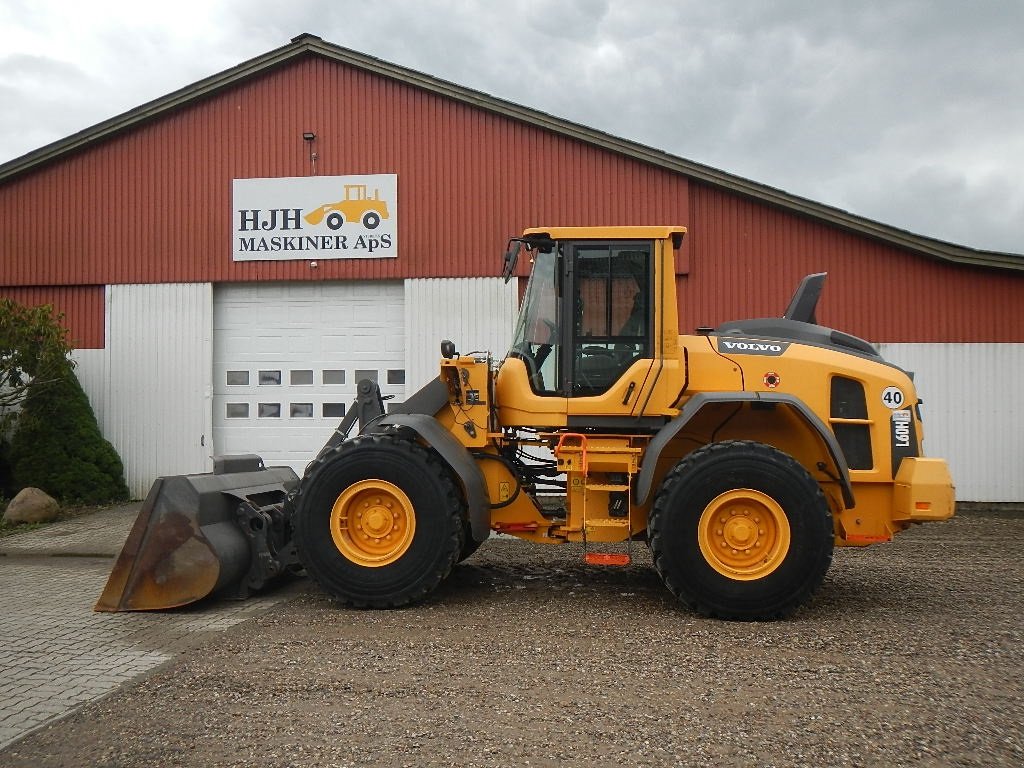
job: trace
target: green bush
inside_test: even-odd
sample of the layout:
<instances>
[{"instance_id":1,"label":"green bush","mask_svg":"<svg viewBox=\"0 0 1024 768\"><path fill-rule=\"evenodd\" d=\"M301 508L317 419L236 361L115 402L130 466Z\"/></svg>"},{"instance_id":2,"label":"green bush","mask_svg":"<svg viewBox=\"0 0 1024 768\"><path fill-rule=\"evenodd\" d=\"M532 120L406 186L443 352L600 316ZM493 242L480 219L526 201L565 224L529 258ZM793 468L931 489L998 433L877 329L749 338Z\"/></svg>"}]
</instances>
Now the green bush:
<instances>
[{"instance_id":1,"label":"green bush","mask_svg":"<svg viewBox=\"0 0 1024 768\"><path fill-rule=\"evenodd\" d=\"M59 500L70 503L99 504L127 500L129 495L123 476L123 465L113 446L102 436L90 403L75 375L70 362L66 361L55 381L37 390L30 386L9 450L9 461L14 491L29 486L38 487Z\"/></svg>"}]
</instances>

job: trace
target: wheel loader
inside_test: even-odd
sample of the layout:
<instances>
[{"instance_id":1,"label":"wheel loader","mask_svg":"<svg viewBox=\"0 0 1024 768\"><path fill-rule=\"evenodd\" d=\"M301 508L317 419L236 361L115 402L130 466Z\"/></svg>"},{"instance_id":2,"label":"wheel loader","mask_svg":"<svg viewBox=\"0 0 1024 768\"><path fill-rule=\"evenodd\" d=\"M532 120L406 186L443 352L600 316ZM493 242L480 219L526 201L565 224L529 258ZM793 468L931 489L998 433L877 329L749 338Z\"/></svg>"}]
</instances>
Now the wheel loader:
<instances>
[{"instance_id":1,"label":"wheel loader","mask_svg":"<svg viewBox=\"0 0 1024 768\"><path fill-rule=\"evenodd\" d=\"M815 311L825 274L805 277L782 317L731 322L680 336L676 296L676 270L684 227L531 228L509 242L503 273L508 281L522 256L533 263L510 350L499 363L486 352L458 353L452 341L442 341L439 376L403 403L386 409L375 382L360 381L356 403L300 479L288 468L265 468L259 456L218 458L213 473L158 479L116 565L96 610L146 610L184 605L212 593L241 597L283 574L303 570L341 604L361 608L392 608L421 601L492 533L544 544L574 543L593 566L625 565L645 541L661 580L678 599L701 614L736 620L783 618L807 600L824 579L835 547L885 542L914 523L948 519L954 512L954 489L945 461L923 457L920 404L911 375L882 359L870 343L816 323Z\"/></svg>"}]
</instances>

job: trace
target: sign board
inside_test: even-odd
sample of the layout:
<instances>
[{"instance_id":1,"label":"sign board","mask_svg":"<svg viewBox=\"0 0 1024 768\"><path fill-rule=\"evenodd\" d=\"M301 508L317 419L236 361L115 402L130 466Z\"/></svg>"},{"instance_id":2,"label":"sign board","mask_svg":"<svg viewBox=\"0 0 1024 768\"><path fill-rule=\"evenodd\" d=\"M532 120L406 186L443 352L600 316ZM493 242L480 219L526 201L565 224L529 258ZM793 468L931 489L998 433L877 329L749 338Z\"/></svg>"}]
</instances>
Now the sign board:
<instances>
[{"instance_id":1,"label":"sign board","mask_svg":"<svg viewBox=\"0 0 1024 768\"><path fill-rule=\"evenodd\" d=\"M232 252L234 261L316 260L350 258L384 258L397 256L397 174L392 174L243 179L233 179L232 212Z\"/></svg>"}]
</instances>

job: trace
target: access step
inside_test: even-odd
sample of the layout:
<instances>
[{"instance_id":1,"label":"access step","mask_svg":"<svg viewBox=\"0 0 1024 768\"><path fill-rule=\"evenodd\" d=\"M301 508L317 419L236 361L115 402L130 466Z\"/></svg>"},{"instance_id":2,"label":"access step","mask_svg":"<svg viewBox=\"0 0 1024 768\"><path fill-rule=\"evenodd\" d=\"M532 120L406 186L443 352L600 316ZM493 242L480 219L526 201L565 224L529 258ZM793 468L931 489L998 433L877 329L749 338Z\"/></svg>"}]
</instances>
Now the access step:
<instances>
[{"instance_id":1,"label":"access step","mask_svg":"<svg viewBox=\"0 0 1024 768\"><path fill-rule=\"evenodd\" d=\"M590 565L601 566L627 566L631 564L631 559L630 555L622 553L587 552L584 556L585 562Z\"/></svg>"},{"instance_id":2,"label":"access step","mask_svg":"<svg viewBox=\"0 0 1024 768\"><path fill-rule=\"evenodd\" d=\"M630 486L627 484L606 484L585 482L585 488L588 490L615 492L626 492L630 490Z\"/></svg>"}]
</instances>

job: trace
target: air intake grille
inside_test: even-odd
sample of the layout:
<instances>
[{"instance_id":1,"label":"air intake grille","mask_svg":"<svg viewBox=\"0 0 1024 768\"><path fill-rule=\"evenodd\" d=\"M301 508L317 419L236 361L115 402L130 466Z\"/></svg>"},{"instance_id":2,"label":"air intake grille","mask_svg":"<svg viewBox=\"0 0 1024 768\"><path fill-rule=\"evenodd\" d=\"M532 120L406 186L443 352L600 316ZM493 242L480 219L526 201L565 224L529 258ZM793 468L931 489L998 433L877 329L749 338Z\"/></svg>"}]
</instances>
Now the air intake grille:
<instances>
[{"instance_id":1,"label":"air intake grille","mask_svg":"<svg viewBox=\"0 0 1024 768\"><path fill-rule=\"evenodd\" d=\"M832 428L843 452L850 469L866 470L873 468L873 462L870 427L864 388L859 381L843 377L833 377L830 396L830 419Z\"/></svg>"}]
</instances>

